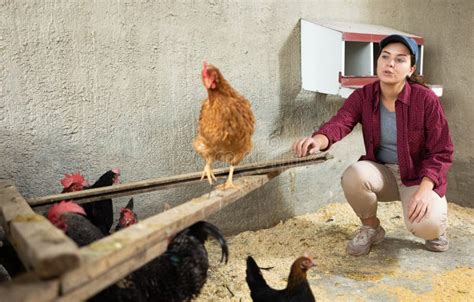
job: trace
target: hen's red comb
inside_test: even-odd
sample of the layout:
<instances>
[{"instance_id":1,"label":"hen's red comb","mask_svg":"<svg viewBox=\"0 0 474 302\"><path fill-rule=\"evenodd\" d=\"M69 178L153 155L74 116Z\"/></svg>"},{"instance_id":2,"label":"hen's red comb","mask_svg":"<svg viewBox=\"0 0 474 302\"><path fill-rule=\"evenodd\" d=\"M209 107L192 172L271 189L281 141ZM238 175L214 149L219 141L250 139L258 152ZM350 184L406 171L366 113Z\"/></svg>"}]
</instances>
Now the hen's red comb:
<instances>
[{"instance_id":1,"label":"hen's red comb","mask_svg":"<svg viewBox=\"0 0 474 302\"><path fill-rule=\"evenodd\" d=\"M84 177L79 173L73 173L71 174L65 174L63 179L60 181L64 189L68 188L73 184L80 184L83 186L88 186L88 184Z\"/></svg>"},{"instance_id":2,"label":"hen's red comb","mask_svg":"<svg viewBox=\"0 0 474 302\"><path fill-rule=\"evenodd\" d=\"M80 214L86 216L86 214L83 208L79 205L71 201L61 201L61 202L54 205L50 207L47 214L48 220L55 225L59 222L59 218L62 214L67 213L73 213Z\"/></svg>"},{"instance_id":3,"label":"hen's red comb","mask_svg":"<svg viewBox=\"0 0 474 302\"><path fill-rule=\"evenodd\" d=\"M208 65L207 61L204 61L203 63L202 72L202 76L204 77L208 77L208 74L207 69Z\"/></svg>"}]
</instances>

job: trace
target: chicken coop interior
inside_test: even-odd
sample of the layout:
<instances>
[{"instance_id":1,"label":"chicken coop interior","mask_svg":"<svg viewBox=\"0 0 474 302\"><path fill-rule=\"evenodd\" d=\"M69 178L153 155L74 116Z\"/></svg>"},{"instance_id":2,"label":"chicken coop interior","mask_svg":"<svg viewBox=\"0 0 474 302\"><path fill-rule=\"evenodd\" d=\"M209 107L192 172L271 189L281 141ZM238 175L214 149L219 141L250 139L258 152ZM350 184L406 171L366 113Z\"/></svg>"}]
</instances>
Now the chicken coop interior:
<instances>
[{"instance_id":1,"label":"chicken coop interior","mask_svg":"<svg viewBox=\"0 0 474 302\"><path fill-rule=\"evenodd\" d=\"M194 1L2 1L0 10L0 301L400 301L474 301L474 258L472 254L474 233L473 160L474 139L468 130L474 119L471 91L474 69L473 50L474 2L469 0L449 1L350 1L296 0L240 1L218 0ZM378 202L377 214L386 232L384 241L372 247L368 255L357 257L346 254L346 245L361 224L348 202L341 187L342 172L366 153L360 124L342 140L322 152L299 158L291 149L296 140L309 135L328 121L355 90L377 80L376 67L380 39L394 32L414 38L421 59L415 66L431 90L438 96L447 119L454 146L454 158L447 177L448 225L449 250L439 253L428 251L423 241L406 230L401 201Z\"/></svg>"}]
</instances>

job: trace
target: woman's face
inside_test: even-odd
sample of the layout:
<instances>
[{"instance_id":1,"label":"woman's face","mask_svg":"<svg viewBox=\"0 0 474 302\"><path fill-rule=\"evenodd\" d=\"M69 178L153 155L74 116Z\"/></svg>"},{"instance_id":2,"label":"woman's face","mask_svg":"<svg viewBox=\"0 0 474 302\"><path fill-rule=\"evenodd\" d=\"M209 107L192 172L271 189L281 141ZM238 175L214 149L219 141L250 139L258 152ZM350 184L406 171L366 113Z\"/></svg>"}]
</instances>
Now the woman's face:
<instances>
[{"instance_id":1,"label":"woman's face","mask_svg":"<svg viewBox=\"0 0 474 302\"><path fill-rule=\"evenodd\" d=\"M377 61L377 75L381 82L388 84L397 84L403 82L407 76L409 77L416 70L416 66L411 66L410 53L409 49L405 45L401 43L391 43L386 46L382 49L381 53Z\"/></svg>"}]
</instances>

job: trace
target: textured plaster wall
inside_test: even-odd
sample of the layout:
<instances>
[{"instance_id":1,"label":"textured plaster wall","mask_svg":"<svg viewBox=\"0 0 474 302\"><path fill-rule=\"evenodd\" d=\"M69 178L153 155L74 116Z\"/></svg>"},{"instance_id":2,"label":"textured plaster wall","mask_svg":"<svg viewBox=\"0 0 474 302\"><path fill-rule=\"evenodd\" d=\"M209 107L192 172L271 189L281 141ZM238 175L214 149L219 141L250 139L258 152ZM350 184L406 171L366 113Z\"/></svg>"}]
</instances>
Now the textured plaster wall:
<instances>
[{"instance_id":1,"label":"textured plaster wall","mask_svg":"<svg viewBox=\"0 0 474 302\"><path fill-rule=\"evenodd\" d=\"M288 151L295 138L307 135L335 112L344 100L299 91L299 19L349 21L388 25L426 37L426 73L428 79L445 86L444 102L452 127L457 149L457 162L450 176L450 194L460 201L467 200L467 181L463 177L472 177L472 155L468 154L474 145L462 132L474 118L468 89L472 84L472 60L467 51L473 47L471 26L460 27L461 18L472 25L472 5L470 1L456 1L446 10L444 1L393 1L94 1L0 1L0 178L14 179L24 196L39 196L60 191L59 180L65 172L82 171L91 182L111 167L121 167L124 182L197 171L202 169L204 163L193 151L191 142L195 134L201 101L206 95L199 76L202 61L206 60L218 66L233 86L251 100L257 122L253 152L244 162L253 162L273 159ZM295 169L286 172L261 189L211 218L228 232L271 226L282 219L314 210L329 202L344 200L339 184L340 172L364 152L359 129L331 149L336 158L322 165ZM209 187L204 184L140 195L135 198L139 216L146 217L163 210L164 204L176 205L209 191ZM117 206L123 205L125 198L117 199Z\"/></svg>"}]
</instances>

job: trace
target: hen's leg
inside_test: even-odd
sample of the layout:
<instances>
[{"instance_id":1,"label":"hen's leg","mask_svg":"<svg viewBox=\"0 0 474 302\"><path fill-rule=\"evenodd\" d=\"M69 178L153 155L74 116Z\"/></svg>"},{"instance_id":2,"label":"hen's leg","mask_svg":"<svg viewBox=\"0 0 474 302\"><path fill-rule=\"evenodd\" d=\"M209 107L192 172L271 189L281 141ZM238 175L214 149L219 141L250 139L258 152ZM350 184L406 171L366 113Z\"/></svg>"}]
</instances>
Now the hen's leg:
<instances>
[{"instance_id":1,"label":"hen's leg","mask_svg":"<svg viewBox=\"0 0 474 302\"><path fill-rule=\"evenodd\" d=\"M241 188L233 183L233 178L234 166L232 165L230 165L230 169L228 177L225 183L216 187L219 189L223 189L224 190L234 188L232 189L236 189L240 190Z\"/></svg>"},{"instance_id":2,"label":"hen's leg","mask_svg":"<svg viewBox=\"0 0 474 302\"><path fill-rule=\"evenodd\" d=\"M206 176L208 179L208 181L210 185L212 185L213 181L217 180L212 170L212 161L208 160L207 161L206 165L202 173L201 180L203 180Z\"/></svg>"}]
</instances>

